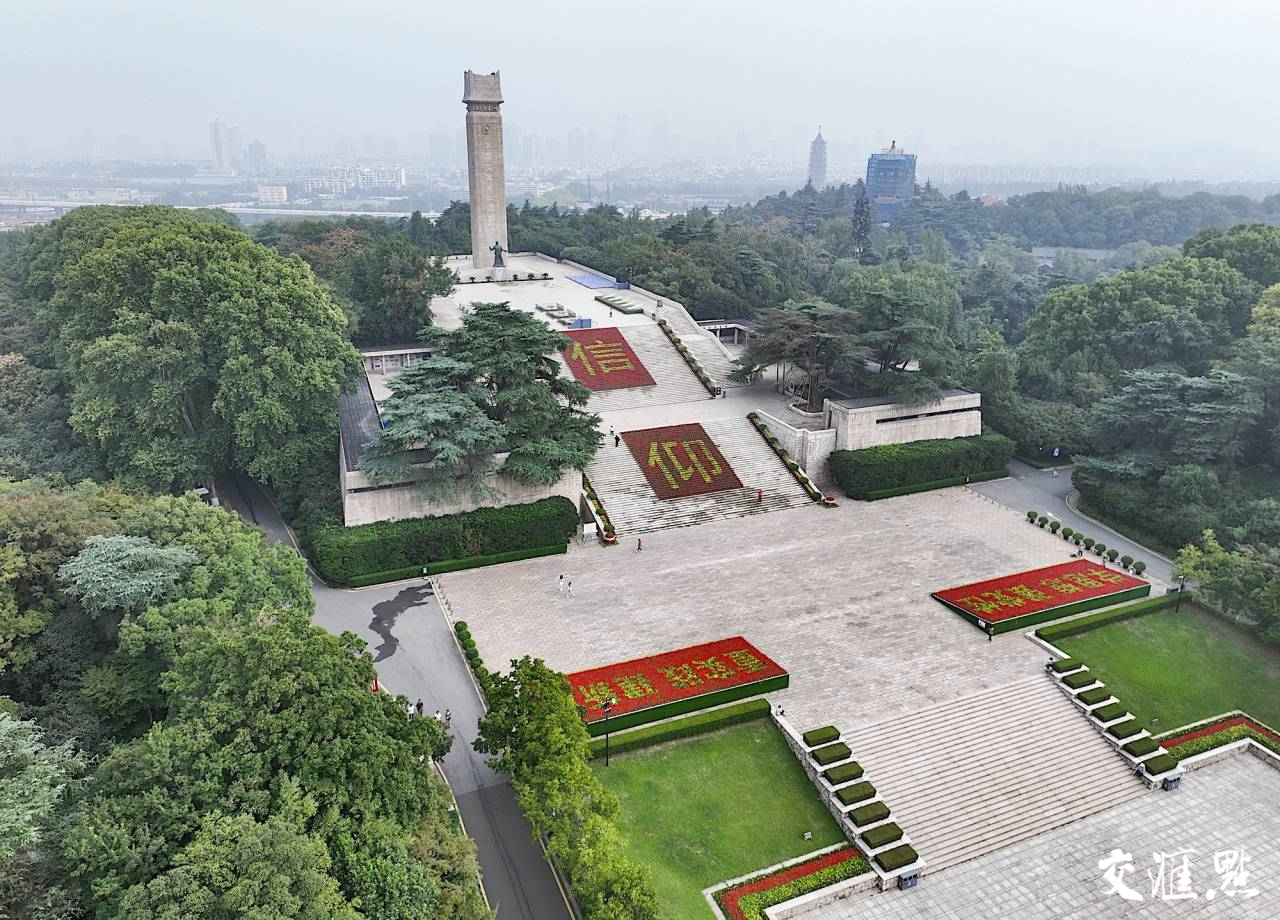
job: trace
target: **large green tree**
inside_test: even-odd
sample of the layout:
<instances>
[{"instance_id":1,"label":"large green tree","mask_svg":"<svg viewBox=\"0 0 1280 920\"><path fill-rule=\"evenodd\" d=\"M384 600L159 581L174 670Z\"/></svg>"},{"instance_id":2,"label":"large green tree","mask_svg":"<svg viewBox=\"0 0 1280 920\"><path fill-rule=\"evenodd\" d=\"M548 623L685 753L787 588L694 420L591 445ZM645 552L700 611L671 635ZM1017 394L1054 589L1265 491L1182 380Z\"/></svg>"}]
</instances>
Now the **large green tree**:
<instances>
[{"instance_id":1,"label":"large green tree","mask_svg":"<svg viewBox=\"0 0 1280 920\"><path fill-rule=\"evenodd\" d=\"M1262 287L1280 284L1280 228L1259 223L1233 225L1229 228L1213 227L1203 230L1184 242L1182 249L1185 255L1198 258L1219 258Z\"/></svg>"},{"instance_id":2,"label":"large green tree","mask_svg":"<svg viewBox=\"0 0 1280 920\"><path fill-rule=\"evenodd\" d=\"M758 378L768 367L777 366L784 377L790 377L793 369L801 375L796 383L807 398L807 406L812 411L820 411L830 386L843 384L852 386L865 376L865 365L871 351L858 344L850 327L852 318L846 312L830 304L788 302L783 308L769 311L763 315L732 375L734 380L745 382Z\"/></svg>"},{"instance_id":3,"label":"large green tree","mask_svg":"<svg viewBox=\"0 0 1280 920\"><path fill-rule=\"evenodd\" d=\"M403 235L388 235L365 248L352 260L350 294L359 312L354 340L361 345L401 344L415 341L421 331L432 319L431 302L434 297L449 296L458 278L439 258L432 259Z\"/></svg>"}]
</instances>

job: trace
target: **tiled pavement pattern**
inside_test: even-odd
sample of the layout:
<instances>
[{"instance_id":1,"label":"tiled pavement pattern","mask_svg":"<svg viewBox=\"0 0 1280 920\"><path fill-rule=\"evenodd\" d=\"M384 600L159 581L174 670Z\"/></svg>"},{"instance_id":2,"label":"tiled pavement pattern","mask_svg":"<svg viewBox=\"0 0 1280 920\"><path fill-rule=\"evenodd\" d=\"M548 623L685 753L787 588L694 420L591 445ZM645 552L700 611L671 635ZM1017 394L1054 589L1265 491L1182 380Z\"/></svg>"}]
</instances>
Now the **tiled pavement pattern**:
<instances>
[{"instance_id":1,"label":"tiled pavement pattern","mask_svg":"<svg viewBox=\"0 0 1280 920\"><path fill-rule=\"evenodd\" d=\"M1240 754L1186 774L1180 789L1172 793L1150 793L1111 809L922 879L916 890L861 895L804 913L804 920L1076 920L1207 920L1213 918L1280 918L1280 775L1254 756ZM1157 874L1158 862L1152 854L1192 848L1190 879L1196 899L1171 901L1152 898L1152 874ZM1214 853L1242 847L1249 858L1247 886L1259 891L1247 900L1218 893L1208 900L1205 891L1222 883L1214 868ZM1131 903L1109 892L1097 863L1117 847L1132 856L1135 872L1125 875L1125 882L1143 896L1144 901Z\"/></svg>"},{"instance_id":2,"label":"tiled pavement pattern","mask_svg":"<svg viewBox=\"0 0 1280 920\"><path fill-rule=\"evenodd\" d=\"M927 875L1145 794L1147 788L1047 675L1040 673L1010 685L935 706L844 734L842 740L848 744L900 824L910 834L914 848L927 860Z\"/></svg>"},{"instance_id":3,"label":"tiled pavement pattern","mask_svg":"<svg viewBox=\"0 0 1280 920\"><path fill-rule=\"evenodd\" d=\"M649 534L639 554L632 538L613 548L572 545L568 554L443 575L441 583L457 617L467 620L488 666L503 669L511 658L533 654L565 673L741 634L791 672L791 688L776 695L794 724L803 729L832 722L845 731L1039 674L1046 655L1016 631L993 641L928 596L933 590L1067 560L1064 541L1026 523L1022 515L962 487L868 503L844 502L836 509L807 506ZM557 594L557 576L563 572L574 584L575 598Z\"/></svg>"}]
</instances>

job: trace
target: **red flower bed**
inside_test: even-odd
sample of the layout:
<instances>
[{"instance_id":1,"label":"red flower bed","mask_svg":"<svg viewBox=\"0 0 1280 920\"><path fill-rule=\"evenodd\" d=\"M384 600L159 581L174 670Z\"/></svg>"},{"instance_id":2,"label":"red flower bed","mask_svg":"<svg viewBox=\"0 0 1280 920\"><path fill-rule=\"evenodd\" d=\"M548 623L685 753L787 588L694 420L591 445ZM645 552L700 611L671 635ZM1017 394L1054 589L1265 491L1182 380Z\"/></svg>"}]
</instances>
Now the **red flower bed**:
<instances>
[{"instance_id":1,"label":"red flower bed","mask_svg":"<svg viewBox=\"0 0 1280 920\"><path fill-rule=\"evenodd\" d=\"M1280 744L1280 735L1265 726L1246 716L1234 716L1205 725L1160 741L1167 750L1209 735L1216 734L1236 726L1243 725Z\"/></svg>"},{"instance_id":2,"label":"red flower bed","mask_svg":"<svg viewBox=\"0 0 1280 920\"><path fill-rule=\"evenodd\" d=\"M785 675L786 671L740 636L675 651L577 672L567 675L577 703L586 709L585 719L588 724L604 718L603 702L611 696L617 700L610 713L611 718L735 687L739 687Z\"/></svg>"},{"instance_id":3,"label":"red flower bed","mask_svg":"<svg viewBox=\"0 0 1280 920\"><path fill-rule=\"evenodd\" d=\"M623 432L622 437L659 499L666 500L739 488L743 485L713 441L699 424L679 425Z\"/></svg>"},{"instance_id":4,"label":"red flower bed","mask_svg":"<svg viewBox=\"0 0 1280 920\"><path fill-rule=\"evenodd\" d=\"M998 622L1127 591L1148 584L1142 580L1106 567L1100 563L1081 559L1066 563L936 592L932 596L947 605L966 613L973 614L986 623Z\"/></svg>"},{"instance_id":5,"label":"red flower bed","mask_svg":"<svg viewBox=\"0 0 1280 920\"><path fill-rule=\"evenodd\" d=\"M590 390L596 391L655 385L655 381L635 353L618 327L603 327L599 328L567 330L563 333L571 340L563 352L564 358L575 378Z\"/></svg>"},{"instance_id":6,"label":"red flower bed","mask_svg":"<svg viewBox=\"0 0 1280 920\"><path fill-rule=\"evenodd\" d=\"M717 896L718 902L730 920L745 920L746 916L739 906L740 901L746 896L780 887L800 878L814 874L827 868L861 858L861 853L854 847L845 847L735 887L727 889Z\"/></svg>"}]
</instances>

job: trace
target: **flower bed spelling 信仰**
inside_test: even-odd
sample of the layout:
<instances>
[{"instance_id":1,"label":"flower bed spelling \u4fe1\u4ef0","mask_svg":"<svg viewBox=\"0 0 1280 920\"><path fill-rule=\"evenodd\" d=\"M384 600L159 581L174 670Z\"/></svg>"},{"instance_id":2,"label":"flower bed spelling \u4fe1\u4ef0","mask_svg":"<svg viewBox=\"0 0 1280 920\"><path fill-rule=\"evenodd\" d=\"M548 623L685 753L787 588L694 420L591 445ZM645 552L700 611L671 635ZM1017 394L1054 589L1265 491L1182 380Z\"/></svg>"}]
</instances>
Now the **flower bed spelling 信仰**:
<instances>
[{"instance_id":1,"label":"flower bed spelling \u4fe1\u4ef0","mask_svg":"<svg viewBox=\"0 0 1280 920\"><path fill-rule=\"evenodd\" d=\"M655 382L618 327L601 327L587 329L567 330L563 333L571 342L563 351L564 359L577 381L592 391L598 391L633 387L654 386Z\"/></svg>"},{"instance_id":2,"label":"flower bed spelling \u4fe1\u4ef0","mask_svg":"<svg viewBox=\"0 0 1280 920\"><path fill-rule=\"evenodd\" d=\"M979 627L999 633L1146 596L1150 593L1150 583L1108 568L1100 563L1082 559L936 592L931 596Z\"/></svg>"},{"instance_id":3,"label":"flower bed spelling \u4fe1\u4ef0","mask_svg":"<svg viewBox=\"0 0 1280 920\"><path fill-rule=\"evenodd\" d=\"M728 920L764 920L766 908L871 871L869 863L858 849L848 846L721 890L714 894L715 900Z\"/></svg>"},{"instance_id":4,"label":"flower bed spelling \u4fe1\u4ef0","mask_svg":"<svg viewBox=\"0 0 1280 920\"><path fill-rule=\"evenodd\" d=\"M742 488L742 484L727 460L699 423L685 424L621 432L621 436L659 500L677 499L689 496Z\"/></svg>"},{"instance_id":5,"label":"flower bed spelling \u4fe1\u4ef0","mask_svg":"<svg viewBox=\"0 0 1280 920\"><path fill-rule=\"evenodd\" d=\"M616 731L788 687L789 673L741 637L735 637L566 675L592 737L605 733L605 701L615 699L608 714L608 728Z\"/></svg>"}]
</instances>

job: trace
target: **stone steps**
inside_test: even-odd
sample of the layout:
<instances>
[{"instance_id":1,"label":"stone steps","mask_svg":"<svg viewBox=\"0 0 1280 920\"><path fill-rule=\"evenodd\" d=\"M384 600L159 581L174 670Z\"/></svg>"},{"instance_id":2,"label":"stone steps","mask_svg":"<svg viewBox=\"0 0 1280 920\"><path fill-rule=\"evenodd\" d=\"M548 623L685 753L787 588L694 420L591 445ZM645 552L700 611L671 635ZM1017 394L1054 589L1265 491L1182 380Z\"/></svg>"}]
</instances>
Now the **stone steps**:
<instances>
[{"instance_id":1,"label":"stone steps","mask_svg":"<svg viewBox=\"0 0 1280 920\"><path fill-rule=\"evenodd\" d=\"M602 413L639 408L660 406L709 399L710 395L660 328L654 325L620 327L624 337L655 381L653 386L624 388L612 390L593 391L587 407L591 412ZM566 364L563 373L572 376Z\"/></svg>"},{"instance_id":2,"label":"stone steps","mask_svg":"<svg viewBox=\"0 0 1280 920\"><path fill-rule=\"evenodd\" d=\"M672 329L702 366L708 375L721 387L740 386L731 382L728 378L735 365L722 346L713 335L687 319L683 314L677 316L669 312L663 315L671 325Z\"/></svg>"},{"instance_id":3,"label":"stone steps","mask_svg":"<svg viewBox=\"0 0 1280 920\"><path fill-rule=\"evenodd\" d=\"M844 738L868 773L875 776L878 791L891 806L898 823L908 830L932 873L1142 795L1145 789L1056 688L1039 675L1018 683L931 707L892 721L847 732Z\"/></svg>"},{"instance_id":4,"label":"stone steps","mask_svg":"<svg viewBox=\"0 0 1280 920\"><path fill-rule=\"evenodd\" d=\"M669 528L695 525L711 521L813 504L780 460L746 418L731 418L701 423L742 483L742 488L667 500L659 500L625 443L615 448L611 442L601 448L585 473L599 494L620 538L625 539ZM764 499L757 504L756 489L764 490Z\"/></svg>"}]
</instances>

